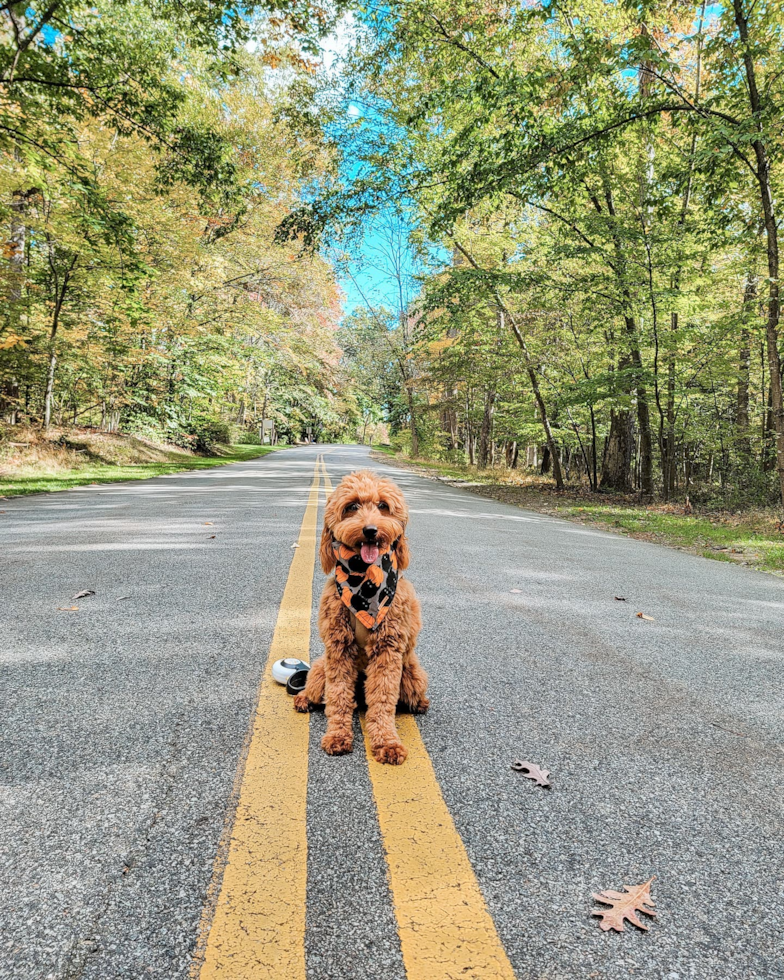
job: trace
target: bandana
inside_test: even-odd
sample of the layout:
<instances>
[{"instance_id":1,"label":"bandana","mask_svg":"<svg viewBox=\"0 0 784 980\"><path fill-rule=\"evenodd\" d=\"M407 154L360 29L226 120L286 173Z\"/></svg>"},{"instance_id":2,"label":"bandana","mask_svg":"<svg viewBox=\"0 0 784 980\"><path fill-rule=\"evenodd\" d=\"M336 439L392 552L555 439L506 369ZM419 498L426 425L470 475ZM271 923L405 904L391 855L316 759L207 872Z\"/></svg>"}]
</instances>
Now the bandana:
<instances>
[{"instance_id":1,"label":"bandana","mask_svg":"<svg viewBox=\"0 0 784 980\"><path fill-rule=\"evenodd\" d=\"M372 631L378 628L386 615L395 595L398 580L397 559L394 550L390 548L384 552L379 552L372 563L365 562L362 557L344 545L334 541L333 546L337 562L335 576L338 593L343 603L367 629Z\"/></svg>"}]
</instances>

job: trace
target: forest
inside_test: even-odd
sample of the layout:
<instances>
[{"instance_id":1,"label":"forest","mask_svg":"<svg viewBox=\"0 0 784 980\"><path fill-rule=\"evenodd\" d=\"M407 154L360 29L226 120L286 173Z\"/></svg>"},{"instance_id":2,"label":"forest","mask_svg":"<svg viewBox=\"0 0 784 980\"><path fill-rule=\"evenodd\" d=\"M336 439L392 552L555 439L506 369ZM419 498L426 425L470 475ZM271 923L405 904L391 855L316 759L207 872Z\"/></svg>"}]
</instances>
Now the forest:
<instances>
[{"instance_id":1,"label":"forest","mask_svg":"<svg viewBox=\"0 0 784 980\"><path fill-rule=\"evenodd\" d=\"M359 441L381 436L410 456L489 469L540 472L555 484L665 499L721 500L732 506L779 504L784 490L784 430L779 279L779 206L784 178L784 12L779 2L735 0L725 6L654 0L498 3L481 0L409 0L382 6L280 1L241 7L144 2L54 3L4 5L0 61L0 218L4 225L0 335L0 413L6 425L90 425L188 444L251 434L271 418L282 438ZM334 60L321 54L337 30L343 40Z\"/></svg>"}]
</instances>

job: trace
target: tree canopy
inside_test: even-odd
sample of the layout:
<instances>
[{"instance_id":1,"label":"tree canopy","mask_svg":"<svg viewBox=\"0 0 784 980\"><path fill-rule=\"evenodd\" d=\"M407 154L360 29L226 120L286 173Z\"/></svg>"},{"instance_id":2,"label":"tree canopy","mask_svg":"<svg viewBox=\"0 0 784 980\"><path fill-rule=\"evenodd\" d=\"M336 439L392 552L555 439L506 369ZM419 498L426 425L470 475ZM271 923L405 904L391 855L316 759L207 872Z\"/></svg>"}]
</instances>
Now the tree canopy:
<instances>
[{"instance_id":1,"label":"tree canopy","mask_svg":"<svg viewBox=\"0 0 784 980\"><path fill-rule=\"evenodd\" d=\"M68 0L60 5L5 5L0 63L0 214L6 226L0 354L3 413L41 420L102 417L103 423L179 432L219 421L249 426L271 416L297 434L358 438L384 424L408 451L489 466L538 466L556 481L582 480L595 489L780 501L784 484L784 414L780 341L778 206L784 184L784 14L780 2L737 0L723 7L657 0L588 0L577 8L558 0L511 5L475 0L410 0L378 7L275 1L247 6L129 2L88 5ZM358 244L366 262L387 228L387 290L342 315L336 258ZM351 43L331 69L316 58L318 43L346 9ZM403 246L417 262L401 261Z\"/></svg>"}]
</instances>

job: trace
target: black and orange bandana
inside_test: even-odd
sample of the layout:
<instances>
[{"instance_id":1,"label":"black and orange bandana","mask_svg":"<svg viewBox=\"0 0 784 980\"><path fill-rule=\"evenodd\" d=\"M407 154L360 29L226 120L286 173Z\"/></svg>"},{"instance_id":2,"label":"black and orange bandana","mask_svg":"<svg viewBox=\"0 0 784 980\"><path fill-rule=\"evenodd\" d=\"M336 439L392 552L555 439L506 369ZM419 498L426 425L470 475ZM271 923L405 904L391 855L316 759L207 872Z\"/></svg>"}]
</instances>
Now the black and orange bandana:
<instances>
[{"instance_id":1,"label":"black and orange bandana","mask_svg":"<svg viewBox=\"0 0 784 980\"><path fill-rule=\"evenodd\" d=\"M332 542L337 561L335 576L338 593L343 603L367 629L373 631L380 626L394 598L398 581L397 558L393 548L378 553L374 561L369 563L351 549L337 542Z\"/></svg>"}]
</instances>

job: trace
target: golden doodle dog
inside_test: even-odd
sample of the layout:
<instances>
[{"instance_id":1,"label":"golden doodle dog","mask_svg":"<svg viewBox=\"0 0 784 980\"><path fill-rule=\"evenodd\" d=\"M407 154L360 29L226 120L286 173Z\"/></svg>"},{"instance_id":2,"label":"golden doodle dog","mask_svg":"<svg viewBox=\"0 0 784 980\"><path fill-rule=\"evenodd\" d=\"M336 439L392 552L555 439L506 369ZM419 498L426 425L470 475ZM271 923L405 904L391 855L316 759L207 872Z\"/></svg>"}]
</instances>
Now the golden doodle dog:
<instances>
[{"instance_id":1,"label":"golden doodle dog","mask_svg":"<svg viewBox=\"0 0 784 980\"><path fill-rule=\"evenodd\" d=\"M295 709L304 712L325 701L327 728L321 747L330 755L348 754L353 748L353 716L358 678L364 674L367 733L375 759L381 763L402 764L408 754L396 731L395 713L398 703L418 714L428 710L427 677L414 651L421 624L420 606L411 584L399 574L409 566L409 548L405 533L409 514L403 494L393 482L367 470L346 475L327 501L319 555L324 572L331 575L322 594L319 612L319 631L326 653L312 664L304 691L295 698Z\"/></svg>"}]
</instances>

